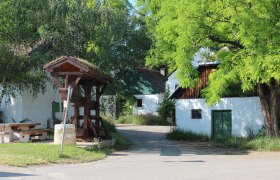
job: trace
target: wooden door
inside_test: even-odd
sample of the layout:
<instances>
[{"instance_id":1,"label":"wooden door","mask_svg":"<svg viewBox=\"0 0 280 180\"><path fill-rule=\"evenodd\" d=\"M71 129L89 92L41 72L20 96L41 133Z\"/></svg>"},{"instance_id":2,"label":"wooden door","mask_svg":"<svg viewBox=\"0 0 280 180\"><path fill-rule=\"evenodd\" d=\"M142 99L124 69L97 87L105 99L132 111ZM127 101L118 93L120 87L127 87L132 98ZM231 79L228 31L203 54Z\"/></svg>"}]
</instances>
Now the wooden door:
<instances>
[{"instance_id":1,"label":"wooden door","mask_svg":"<svg viewBox=\"0 0 280 180\"><path fill-rule=\"evenodd\" d=\"M212 113L212 135L214 138L221 137L231 136L232 124L232 115L231 110L213 110Z\"/></svg>"}]
</instances>

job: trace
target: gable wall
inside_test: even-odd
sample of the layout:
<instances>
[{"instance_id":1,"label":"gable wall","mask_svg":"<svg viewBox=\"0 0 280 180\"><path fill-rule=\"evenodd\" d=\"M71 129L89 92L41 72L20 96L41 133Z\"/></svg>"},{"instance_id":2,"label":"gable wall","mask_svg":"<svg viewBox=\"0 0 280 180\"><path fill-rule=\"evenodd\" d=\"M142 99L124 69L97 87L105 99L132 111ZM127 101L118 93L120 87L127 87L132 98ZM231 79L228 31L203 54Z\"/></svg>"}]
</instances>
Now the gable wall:
<instances>
[{"instance_id":1,"label":"gable wall","mask_svg":"<svg viewBox=\"0 0 280 180\"><path fill-rule=\"evenodd\" d=\"M157 109L159 108L159 104L161 103L163 99L163 95L161 94L154 94L152 95L136 95L134 96L138 99L142 99L142 107L137 107L137 105L135 102L133 109L133 115L144 115L149 114L158 115Z\"/></svg>"},{"instance_id":2,"label":"gable wall","mask_svg":"<svg viewBox=\"0 0 280 180\"><path fill-rule=\"evenodd\" d=\"M212 117L211 119L212 110L232 110L232 135L237 136L246 137L248 134L248 129L252 129L256 133L261 129L264 123L264 119L263 115L261 111L260 101L259 97L244 97L242 98L222 98L220 104L211 106L207 106L204 99L177 99L175 103L176 107L176 123L178 128L186 130L190 130L196 133L202 133L211 136L212 134ZM202 119L191 119L191 109L202 109Z\"/></svg>"}]
</instances>

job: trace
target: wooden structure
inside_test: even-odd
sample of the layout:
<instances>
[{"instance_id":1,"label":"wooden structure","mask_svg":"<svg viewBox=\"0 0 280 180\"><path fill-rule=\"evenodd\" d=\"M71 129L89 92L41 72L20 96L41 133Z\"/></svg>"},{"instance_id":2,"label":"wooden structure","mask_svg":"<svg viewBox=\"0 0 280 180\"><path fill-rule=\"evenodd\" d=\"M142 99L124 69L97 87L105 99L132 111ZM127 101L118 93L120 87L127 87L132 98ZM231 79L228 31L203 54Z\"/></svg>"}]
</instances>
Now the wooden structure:
<instances>
[{"instance_id":1,"label":"wooden structure","mask_svg":"<svg viewBox=\"0 0 280 180\"><path fill-rule=\"evenodd\" d=\"M34 136L38 136L39 140L45 140L47 137L47 132L50 130L46 129L35 129L34 130L35 126L40 125L40 123L1 123L0 126L0 142L2 137L3 139L4 137L4 142L8 142L6 143L12 142L16 139L19 139L19 142L29 142L31 137Z\"/></svg>"},{"instance_id":2,"label":"wooden structure","mask_svg":"<svg viewBox=\"0 0 280 180\"><path fill-rule=\"evenodd\" d=\"M111 78L99 69L92 64L85 60L79 58L67 56L62 56L54 60L44 66L44 70L50 73L54 81L59 88L60 96L62 101L67 101L68 85L73 89L71 98L70 102L74 105L74 116L70 122L75 124L77 139L82 139L87 141L96 138L109 138L109 136L101 117L100 116L100 107L99 100L101 95L104 90L106 85L111 81ZM84 111L82 116L80 114L80 109L82 106Z\"/></svg>"},{"instance_id":3,"label":"wooden structure","mask_svg":"<svg viewBox=\"0 0 280 180\"><path fill-rule=\"evenodd\" d=\"M199 82L196 86L195 88L179 88L174 92L170 98L180 99L197 98L202 98L202 91L205 87L206 88L209 78L210 73L214 70L217 69L218 64L204 64L197 67L197 68L199 72Z\"/></svg>"}]
</instances>

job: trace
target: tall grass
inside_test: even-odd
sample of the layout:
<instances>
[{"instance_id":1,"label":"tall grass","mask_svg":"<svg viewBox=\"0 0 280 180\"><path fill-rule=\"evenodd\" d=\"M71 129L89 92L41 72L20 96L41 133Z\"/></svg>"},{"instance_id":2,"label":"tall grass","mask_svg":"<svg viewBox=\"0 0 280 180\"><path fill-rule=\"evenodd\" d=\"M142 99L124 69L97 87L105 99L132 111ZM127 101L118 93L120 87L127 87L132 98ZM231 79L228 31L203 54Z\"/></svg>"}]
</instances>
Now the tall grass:
<instances>
[{"instance_id":1,"label":"tall grass","mask_svg":"<svg viewBox=\"0 0 280 180\"><path fill-rule=\"evenodd\" d=\"M172 128L170 132L168 133L167 134L167 139L171 140L175 140L192 141L208 141L210 140L209 136L208 136L204 134L195 133L191 131L188 131L175 128Z\"/></svg>"},{"instance_id":2,"label":"tall grass","mask_svg":"<svg viewBox=\"0 0 280 180\"><path fill-rule=\"evenodd\" d=\"M119 117L118 122L118 123L125 124L129 124L146 125L170 125L170 123L162 119L161 117L149 114L150 115L131 115L123 116Z\"/></svg>"},{"instance_id":3,"label":"tall grass","mask_svg":"<svg viewBox=\"0 0 280 180\"><path fill-rule=\"evenodd\" d=\"M280 138L272 138L264 136L255 136L251 138L232 137L224 138L220 138L216 139L216 141L218 144L218 146L220 146L228 148L238 148L251 150L262 151L280 151Z\"/></svg>"}]
</instances>

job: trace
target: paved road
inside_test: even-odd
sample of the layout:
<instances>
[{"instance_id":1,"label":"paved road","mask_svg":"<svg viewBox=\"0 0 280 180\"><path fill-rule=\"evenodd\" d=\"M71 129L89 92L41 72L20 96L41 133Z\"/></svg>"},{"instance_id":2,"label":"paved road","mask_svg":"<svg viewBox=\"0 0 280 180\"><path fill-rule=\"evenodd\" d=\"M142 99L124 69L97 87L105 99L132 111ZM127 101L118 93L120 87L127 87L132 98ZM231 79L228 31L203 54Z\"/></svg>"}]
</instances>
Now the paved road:
<instances>
[{"instance_id":1,"label":"paved road","mask_svg":"<svg viewBox=\"0 0 280 180\"><path fill-rule=\"evenodd\" d=\"M36 167L20 168L0 166L0 178L19 179L74 179L115 180L113 179L122 180L155 179L165 180L188 179L247 179L280 179L280 153L247 152L243 151L236 151L213 148L204 143L188 143L172 142L165 140L165 133L170 129L167 127L128 126L118 127L120 132L132 141L133 145L130 150L114 153L110 155L104 160L85 164L65 165L51 165Z\"/></svg>"}]
</instances>

